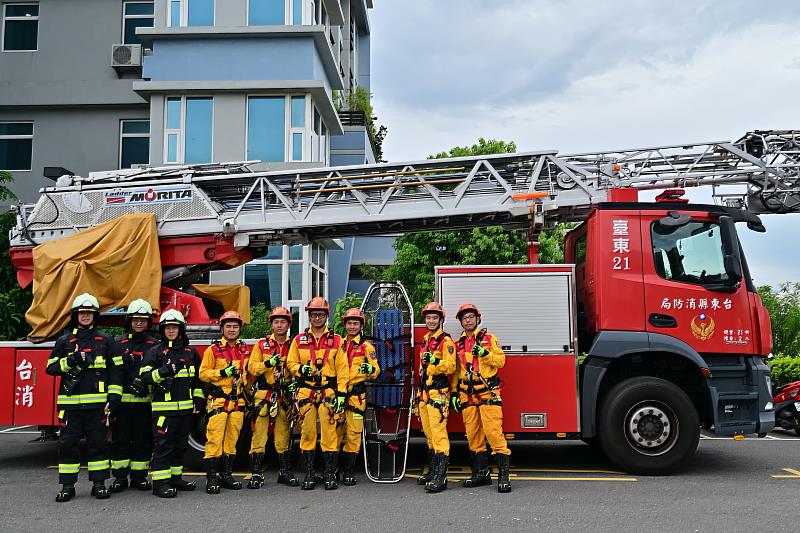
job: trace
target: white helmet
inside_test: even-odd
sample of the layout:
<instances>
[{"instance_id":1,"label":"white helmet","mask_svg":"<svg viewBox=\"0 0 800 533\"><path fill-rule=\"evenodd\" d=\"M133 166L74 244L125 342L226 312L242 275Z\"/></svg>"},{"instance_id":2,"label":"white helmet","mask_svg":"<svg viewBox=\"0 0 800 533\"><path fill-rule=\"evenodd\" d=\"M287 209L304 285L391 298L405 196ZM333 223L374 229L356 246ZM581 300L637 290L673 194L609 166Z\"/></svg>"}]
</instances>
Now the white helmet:
<instances>
[{"instance_id":1,"label":"white helmet","mask_svg":"<svg viewBox=\"0 0 800 533\"><path fill-rule=\"evenodd\" d=\"M159 320L159 326L162 327L171 324L185 326L186 322L184 317L182 313L175 309L169 309L162 313Z\"/></svg>"},{"instance_id":2,"label":"white helmet","mask_svg":"<svg viewBox=\"0 0 800 533\"><path fill-rule=\"evenodd\" d=\"M72 312L87 311L96 313L100 313L100 306L96 297L89 293L82 293L73 300L72 307Z\"/></svg>"},{"instance_id":3,"label":"white helmet","mask_svg":"<svg viewBox=\"0 0 800 533\"><path fill-rule=\"evenodd\" d=\"M151 304L147 301L143 299L137 299L129 303L127 307L126 313L128 317L151 318L154 313Z\"/></svg>"}]
</instances>

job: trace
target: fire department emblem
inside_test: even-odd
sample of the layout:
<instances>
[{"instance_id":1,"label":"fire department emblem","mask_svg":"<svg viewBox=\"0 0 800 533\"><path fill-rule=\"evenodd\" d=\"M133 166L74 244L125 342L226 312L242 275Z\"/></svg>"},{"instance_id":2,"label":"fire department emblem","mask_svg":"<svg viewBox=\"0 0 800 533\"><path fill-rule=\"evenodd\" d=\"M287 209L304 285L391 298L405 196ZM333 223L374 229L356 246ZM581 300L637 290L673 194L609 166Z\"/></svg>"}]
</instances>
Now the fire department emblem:
<instances>
[{"instance_id":1,"label":"fire department emblem","mask_svg":"<svg viewBox=\"0 0 800 533\"><path fill-rule=\"evenodd\" d=\"M692 319L691 324L692 333L698 340L705 341L712 337L715 331L715 324L714 319L704 313L701 313Z\"/></svg>"}]
</instances>

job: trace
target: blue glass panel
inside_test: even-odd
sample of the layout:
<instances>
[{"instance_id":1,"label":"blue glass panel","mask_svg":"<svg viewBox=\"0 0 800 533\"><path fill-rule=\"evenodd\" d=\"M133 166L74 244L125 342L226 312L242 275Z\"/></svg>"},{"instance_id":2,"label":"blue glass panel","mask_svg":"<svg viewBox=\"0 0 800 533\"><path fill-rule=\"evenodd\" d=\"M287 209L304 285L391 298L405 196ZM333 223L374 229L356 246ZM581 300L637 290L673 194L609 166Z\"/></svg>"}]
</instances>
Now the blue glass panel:
<instances>
[{"instance_id":1,"label":"blue glass panel","mask_svg":"<svg viewBox=\"0 0 800 533\"><path fill-rule=\"evenodd\" d=\"M167 116L166 125L167 129L180 129L181 125L180 115L181 111L181 98L167 98Z\"/></svg>"},{"instance_id":2,"label":"blue glass panel","mask_svg":"<svg viewBox=\"0 0 800 533\"><path fill-rule=\"evenodd\" d=\"M122 133L131 134L149 134L149 120L126 120L122 122Z\"/></svg>"},{"instance_id":3,"label":"blue glass panel","mask_svg":"<svg viewBox=\"0 0 800 533\"><path fill-rule=\"evenodd\" d=\"M37 50L38 42L38 21L34 19L30 21L24 20L6 20L4 25L3 48L6 51L33 51Z\"/></svg>"},{"instance_id":4,"label":"blue glass panel","mask_svg":"<svg viewBox=\"0 0 800 533\"><path fill-rule=\"evenodd\" d=\"M177 148L178 134L169 134L167 138L167 157L165 162L170 163L177 162Z\"/></svg>"},{"instance_id":5,"label":"blue glass panel","mask_svg":"<svg viewBox=\"0 0 800 533\"><path fill-rule=\"evenodd\" d=\"M268 247L267 254L262 259L282 259L283 249L283 245L270 245Z\"/></svg>"},{"instance_id":6,"label":"blue glass panel","mask_svg":"<svg viewBox=\"0 0 800 533\"><path fill-rule=\"evenodd\" d=\"M302 299L302 288L303 282L302 277L303 265L300 263L288 264L289 292L288 298L291 300L298 300Z\"/></svg>"},{"instance_id":7,"label":"blue glass panel","mask_svg":"<svg viewBox=\"0 0 800 533\"><path fill-rule=\"evenodd\" d=\"M149 160L149 137L128 137L122 139L121 148L121 168L125 169L140 165L148 164Z\"/></svg>"},{"instance_id":8,"label":"blue glass panel","mask_svg":"<svg viewBox=\"0 0 800 533\"><path fill-rule=\"evenodd\" d=\"M142 44L141 39L136 34L136 28L141 27L153 27L154 22L154 18L134 18L130 19L126 19L124 25L124 44Z\"/></svg>"},{"instance_id":9,"label":"blue glass panel","mask_svg":"<svg viewBox=\"0 0 800 533\"><path fill-rule=\"evenodd\" d=\"M214 26L214 0L188 0L188 11L187 26Z\"/></svg>"},{"instance_id":10,"label":"blue glass panel","mask_svg":"<svg viewBox=\"0 0 800 533\"><path fill-rule=\"evenodd\" d=\"M291 99L291 127L305 127L305 96L293 96Z\"/></svg>"},{"instance_id":11,"label":"blue glass panel","mask_svg":"<svg viewBox=\"0 0 800 533\"><path fill-rule=\"evenodd\" d=\"M170 27L179 27L181 19L180 16L181 8L181 4L180 0L172 0L170 3Z\"/></svg>"},{"instance_id":12,"label":"blue glass panel","mask_svg":"<svg viewBox=\"0 0 800 533\"><path fill-rule=\"evenodd\" d=\"M211 161L212 155L212 138L213 98L186 98L185 152L184 157L184 163L206 163Z\"/></svg>"},{"instance_id":13,"label":"blue glass panel","mask_svg":"<svg viewBox=\"0 0 800 533\"><path fill-rule=\"evenodd\" d=\"M26 123L22 122L18 123L12 122L6 123L0 123L0 135L33 135L33 123Z\"/></svg>"},{"instance_id":14,"label":"blue glass panel","mask_svg":"<svg viewBox=\"0 0 800 533\"><path fill-rule=\"evenodd\" d=\"M29 16L34 17L39 15L39 8L38 4L10 4L5 7L5 13L7 17L24 17Z\"/></svg>"},{"instance_id":15,"label":"blue glass panel","mask_svg":"<svg viewBox=\"0 0 800 533\"><path fill-rule=\"evenodd\" d=\"M293 15L292 19L293 19L292 23L295 25L302 25L302 0L293 0Z\"/></svg>"},{"instance_id":16,"label":"blue glass panel","mask_svg":"<svg viewBox=\"0 0 800 533\"><path fill-rule=\"evenodd\" d=\"M302 149L303 133L293 133L292 146L292 161L302 161Z\"/></svg>"},{"instance_id":17,"label":"blue glass panel","mask_svg":"<svg viewBox=\"0 0 800 533\"><path fill-rule=\"evenodd\" d=\"M249 6L248 25L285 25L285 0L249 0Z\"/></svg>"},{"instance_id":18,"label":"blue glass panel","mask_svg":"<svg viewBox=\"0 0 800 533\"><path fill-rule=\"evenodd\" d=\"M289 247L289 260L303 260L303 245L297 244L298 245L293 245Z\"/></svg>"},{"instance_id":19,"label":"blue glass panel","mask_svg":"<svg viewBox=\"0 0 800 533\"><path fill-rule=\"evenodd\" d=\"M285 158L285 141L284 137L285 125L285 97L249 97L248 102L248 135L247 160L260 160L266 162L283 162Z\"/></svg>"},{"instance_id":20,"label":"blue glass panel","mask_svg":"<svg viewBox=\"0 0 800 533\"><path fill-rule=\"evenodd\" d=\"M271 308L282 304L282 265L269 265L257 264L255 265L247 265L245 269L245 284L250 287L251 291L250 298L252 304L262 303Z\"/></svg>"}]
</instances>

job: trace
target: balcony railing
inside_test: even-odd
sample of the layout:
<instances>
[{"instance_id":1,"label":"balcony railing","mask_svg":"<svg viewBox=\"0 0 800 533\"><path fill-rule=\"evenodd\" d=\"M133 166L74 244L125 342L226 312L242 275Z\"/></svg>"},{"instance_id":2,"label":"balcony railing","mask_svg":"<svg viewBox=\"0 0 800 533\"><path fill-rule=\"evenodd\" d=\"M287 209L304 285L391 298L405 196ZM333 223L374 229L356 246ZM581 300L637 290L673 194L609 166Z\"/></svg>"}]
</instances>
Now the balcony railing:
<instances>
[{"instance_id":1,"label":"balcony railing","mask_svg":"<svg viewBox=\"0 0 800 533\"><path fill-rule=\"evenodd\" d=\"M343 126L362 126L366 127L367 123L365 113L358 111L339 111L339 117L341 122Z\"/></svg>"}]
</instances>

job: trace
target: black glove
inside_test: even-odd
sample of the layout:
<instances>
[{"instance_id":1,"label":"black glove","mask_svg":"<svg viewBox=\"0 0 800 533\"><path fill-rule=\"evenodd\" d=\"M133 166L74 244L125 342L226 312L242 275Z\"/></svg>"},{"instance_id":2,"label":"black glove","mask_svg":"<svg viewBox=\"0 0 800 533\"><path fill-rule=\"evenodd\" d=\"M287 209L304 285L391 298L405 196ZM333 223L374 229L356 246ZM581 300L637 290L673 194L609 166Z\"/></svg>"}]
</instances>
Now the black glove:
<instances>
[{"instance_id":1,"label":"black glove","mask_svg":"<svg viewBox=\"0 0 800 533\"><path fill-rule=\"evenodd\" d=\"M474 345L471 353L480 357L485 357L491 352L476 342L476 344Z\"/></svg>"},{"instance_id":2,"label":"black glove","mask_svg":"<svg viewBox=\"0 0 800 533\"><path fill-rule=\"evenodd\" d=\"M439 363L440 359L438 358L430 352L425 352L422 359L423 363L427 364L436 365Z\"/></svg>"},{"instance_id":3,"label":"black glove","mask_svg":"<svg viewBox=\"0 0 800 533\"><path fill-rule=\"evenodd\" d=\"M68 366L72 367L76 367L81 366L85 363L86 359L85 352L79 351L81 352L75 352L68 354L66 358Z\"/></svg>"},{"instance_id":4,"label":"black glove","mask_svg":"<svg viewBox=\"0 0 800 533\"><path fill-rule=\"evenodd\" d=\"M148 392L147 386L141 378L137 376L132 380L131 385L131 389L136 396L141 397L146 397Z\"/></svg>"},{"instance_id":5,"label":"black glove","mask_svg":"<svg viewBox=\"0 0 800 533\"><path fill-rule=\"evenodd\" d=\"M462 403L460 399L457 395L453 394L455 395L451 396L450 403L451 409L456 413L460 413L462 409Z\"/></svg>"},{"instance_id":6,"label":"black glove","mask_svg":"<svg viewBox=\"0 0 800 533\"><path fill-rule=\"evenodd\" d=\"M108 396L108 411L110 416L115 414L119 410L121 406L121 398L117 394Z\"/></svg>"},{"instance_id":7,"label":"black glove","mask_svg":"<svg viewBox=\"0 0 800 533\"><path fill-rule=\"evenodd\" d=\"M306 377L310 377L312 376L314 371L313 370L312 366L310 364L306 363L300 367L299 371L301 375Z\"/></svg>"},{"instance_id":8,"label":"black glove","mask_svg":"<svg viewBox=\"0 0 800 533\"><path fill-rule=\"evenodd\" d=\"M204 411L206 405L206 401L204 398L200 398L194 397L193 400L194 408L195 412L200 413Z\"/></svg>"},{"instance_id":9,"label":"black glove","mask_svg":"<svg viewBox=\"0 0 800 533\"><path fill-rule=\"evenodd\" d=\"M159 368L158 371L159 375L163 378L173 376L177 373L175 363L166 364Z\"/></svg>"},{"instance_id":10,"label":"black glove","mask_svg":"<svg viewBox=\"0 0 800 533\"><path fill-rule=\"evenodd\" d=\"M220 376L224 378L233 376L238 373L236 367L229 363L229 365L223 369L220 370Z\"/></svg>"}]
</instances>

